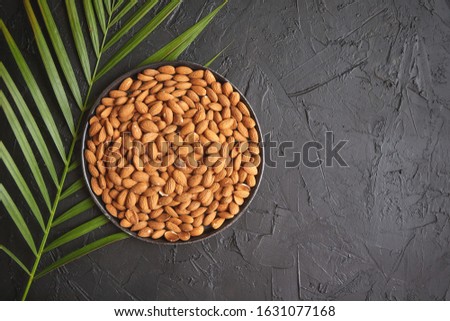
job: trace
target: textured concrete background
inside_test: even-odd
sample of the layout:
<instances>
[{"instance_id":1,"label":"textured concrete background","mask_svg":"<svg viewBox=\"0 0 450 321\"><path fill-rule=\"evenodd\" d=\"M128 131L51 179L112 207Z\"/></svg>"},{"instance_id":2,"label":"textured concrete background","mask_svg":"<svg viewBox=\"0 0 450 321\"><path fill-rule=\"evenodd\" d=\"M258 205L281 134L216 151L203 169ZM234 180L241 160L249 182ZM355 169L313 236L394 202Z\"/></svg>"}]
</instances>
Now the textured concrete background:
<instances>
[{"instance_id":1,"label":"textured concrete background","mask_svg":"<svg viewBox=\"0 0 450 321\"><path fill-rule=\"evenodd\" d=\"M278 141L294 140L296 152L309 140L324 141L324 132L332 130L336 138L349 141L341 152L350 167L284 168L280 162L277 168L267 168L260 190L249 210L233 227L219 236L192 246L154 246L130 239L97 251L37 281L30 292L30 299L59 300L73 299L120 300L230 299L287 300L441 300L450 299L450 145L450 65L450 0L335 0L231 1L182 58L202 63L232 41L228 51L212 67L227 77L246 94L257 113L263 129ZM167 22L95 89L98 94L109 80L124 72L189 25L212 10L218 1L189 0L184 3ZM43 72L22 5L13 1L2 2L2 16L37 71ZM0 299L19 298L26 278L2 253L0 259ZM0 215L0 241L19 251L24 259L30 256L3 208ZM47 264L67 251L94 239L87 237L50 254L43 262ZM2 140L20 158L20 152L7 128L2 125ZM275 150L279 161L291 158L294 150ZM56 13L64 14L64 5L53 1ZM11 63L10 55L2 47L2 61ZM114 231L114 227L107 225L94 235ZM10 71L17 79L19 74L10 63ZM88 195L83 191L77 194L78 200ZM67 30L67 22L62 21L61 30ZM67 209L74 199L62 204ZM73 50L70 35L66 39Z\"/></svg>"}]
</instances>

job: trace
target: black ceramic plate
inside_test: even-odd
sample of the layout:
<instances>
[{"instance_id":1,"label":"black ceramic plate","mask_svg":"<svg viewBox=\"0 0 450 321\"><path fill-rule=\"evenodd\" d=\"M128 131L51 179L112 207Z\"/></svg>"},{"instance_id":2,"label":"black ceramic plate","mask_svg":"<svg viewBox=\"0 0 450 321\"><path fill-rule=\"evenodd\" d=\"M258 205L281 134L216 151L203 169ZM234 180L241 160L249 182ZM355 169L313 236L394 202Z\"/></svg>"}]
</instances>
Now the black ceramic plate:
<instances>
[{"instance_id":1,"label":"black ceramic plate","mask_svg":"<svg viewBox=\"0 0 450 321\"><path fill-rule=\"evenodd\" d=\"M138 236L136 232L132 232L128 229L120 227L118 219L109 214L106 209L102 199L94 194L90 185L91 175L87 169L87 165L84 157L84 153L86 146L86 142L88 138L89 119L95 114L95 109L100 103L101 99L107 95L112 90L118 88L120 84L125 78L130 77L134 78L140 72L145 69L151 68L156 69L164 65L180 66L181 65L187 66L195 70L202 69L211 71L219 82L223 83L228 81L225 77L210 69L195 63L179 61L177 62L163 62L151 64L130 71L115 80L102 92L94 103L87 116L87 119L83 133L82 144L82 168L87 187L95 203L102 212L113 224L126 233L138 239L149 243L170 245L177 244L191 244L208 238L222 232L236 222L244 213L254 198L258 190L264 170L264 151L262 141L261 128L255 113L245 96L233 85L233 89L241 94L241 101L249 108L251 115L256 122L256 128L259 135L260 145L261 153L260 151L261 161L256 178L257 183L251 190L249 197L246 199L240 208L240 212L232 219L226 220L220 228L216 230L209 227L205 228L205 232L200 236L192 238L187 242L180 241L173 243L166 241L164 237L157 240L149 238L142 238Z\"/></svg>"}]
</instances>

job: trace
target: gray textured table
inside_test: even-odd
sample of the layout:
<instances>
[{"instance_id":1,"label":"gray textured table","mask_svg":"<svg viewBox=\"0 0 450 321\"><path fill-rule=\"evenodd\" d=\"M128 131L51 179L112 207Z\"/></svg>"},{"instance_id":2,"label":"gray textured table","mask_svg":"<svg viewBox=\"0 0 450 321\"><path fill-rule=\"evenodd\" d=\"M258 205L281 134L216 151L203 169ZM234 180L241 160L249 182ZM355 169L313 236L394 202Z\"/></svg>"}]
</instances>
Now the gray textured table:
<instances>
[{"instance_id":1,"label":"gray textured table","mask_svg":"<svg viewBox=\"0 0 450 321\"><path fill-rule=\"evenodd\" d=\"M264 132L271 132L274 142L294 141L294 148L276 148L271 151L278 167L267 167L259 193L247 212L236 225L219 236L192 246L156 246L129 239L97 251L35 282L29 299L166 300L203 299L278 300L316 299L365 300L435 300L450 299L450 144L450 65L450 0L430 0L342 0L236 1L232 0L182 58L202 63L232 41L231 47L212 66L242 89L258 114ZM142 46L114 70L115 77L121 74L214 7L209 1L189 0ZM308 141L325 142L325 131L333 131L335 140L349 140L340 152L349 167L331 166L285 168L284 163ZM20 1L1 1L2 16L31 61L36 60L37 50ZM26 277L2 254L0 258L0 299L19 298ZM19 251L24 245L3 208L0 213L0 241ZM7 146L14 147L12 134L2 129L2 139ZM2 48L2 61L12 63L10 54ZM96 232L113 231L114 227L109 225ZM64 10L63 5L55 3L56 11ZM97 93L107 84L108 79L104 79ZM12 148L16 156L20 156L19 148ZM79 198L87 196L83 191L78 193ZM55 250L53 259L62 254ZM92 240L87 237L77 244ZM16 78L20 74L10 68ZM38 64L33 70L43 70ZM317 153L323 159L323 150Z\"/></svg>"}]
</instances>

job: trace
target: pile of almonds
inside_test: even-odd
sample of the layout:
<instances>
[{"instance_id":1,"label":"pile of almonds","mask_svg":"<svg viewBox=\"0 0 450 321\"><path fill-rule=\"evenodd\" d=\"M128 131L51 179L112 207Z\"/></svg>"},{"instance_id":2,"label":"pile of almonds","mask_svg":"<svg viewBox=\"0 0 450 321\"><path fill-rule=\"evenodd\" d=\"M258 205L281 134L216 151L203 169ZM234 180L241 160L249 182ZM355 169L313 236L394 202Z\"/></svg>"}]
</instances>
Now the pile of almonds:
<instances>
[{"instance_id":1,"label":"pile of almonds","mask_svg":"<svg viewBox=\"0 0 450 321\"><path fill-rule=\"evenodd\" d=\"M248 109L230 83L219 83L210 70L193 70L189 67L165 65L157 69L146 69L137 75L137 79L125 78L117 90L111 90L108 96L104 97L89 121L88 137L84 156L91 176L90 182L93 192L102 199L108 212L119 220L121 226L137 233L139 237L157 239L164 237L169 242L184 241L202 234L208 228L219 229L225 221L234 217L256 183L256 177L261 162L259 140L256 124Z\"/></svg>"}]
</instances>

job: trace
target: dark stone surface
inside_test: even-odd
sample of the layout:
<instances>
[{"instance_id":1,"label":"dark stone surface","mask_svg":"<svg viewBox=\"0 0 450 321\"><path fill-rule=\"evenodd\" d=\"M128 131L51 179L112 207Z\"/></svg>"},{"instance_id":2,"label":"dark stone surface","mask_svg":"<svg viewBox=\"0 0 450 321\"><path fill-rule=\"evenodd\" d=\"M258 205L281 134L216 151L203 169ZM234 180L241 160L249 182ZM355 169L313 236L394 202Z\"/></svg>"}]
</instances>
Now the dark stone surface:
<instances>
[{"instance_id":1,"label":"dark stone surface","mask_svg":"<svg viewBox=\"0 0 450 321\"><path fill-rule=\"evenodd\" d=\"M450 145L450 89L450 0L341 0L231 1L182 58L203 63L232 41L225 55L212 66L242 89L258 114L264 132L271 132L276 141L293 140L297 152L306 141L317 140L323 143L325 131L334 131L335 140L349 140L341 153L349 166L345 168L336 166L308 169L304 165L287 170L280 161L276 168L267 168L259 193L248 211L233 227L219 236L192 246L158 247L130 239L99 250L39 280L33 285L29 298L47 300L146 300L233 300L328 300L450 300ZM166 23L94 89L98 94L109 80L124 72L214 7L210 1L185 1ZM44 74L24 11L19 1L5 1L1 6L2 16L37 74ZM0 299L18 299L24 287L26 277L4 254L0 254ZM3 208L0 213L0 241L16 251L28 266L32 263L30 254ZM1 115L3 142L19 160L21 153ZM64 4L52 2L69 49L74 49L64 19ZM89 236L52 253L42 261L47 264L64 253L94 239ZM15 79L22 81L2 40L2 59ZM82 190L75 198L62 203L63 209L88 195ZM115 230L111 225L94 232L96 236ZM294 150L290 149L276 159L281 161L291 157ZM2 183L9 181L1 167ZM78 221L84 221L97 210L93 210ZM20 161L25 174L29 175L28 168ZM80 173L73 173L69 179L80 177Z\"/></svg>"}]
</instances>

